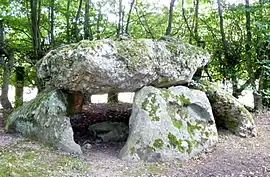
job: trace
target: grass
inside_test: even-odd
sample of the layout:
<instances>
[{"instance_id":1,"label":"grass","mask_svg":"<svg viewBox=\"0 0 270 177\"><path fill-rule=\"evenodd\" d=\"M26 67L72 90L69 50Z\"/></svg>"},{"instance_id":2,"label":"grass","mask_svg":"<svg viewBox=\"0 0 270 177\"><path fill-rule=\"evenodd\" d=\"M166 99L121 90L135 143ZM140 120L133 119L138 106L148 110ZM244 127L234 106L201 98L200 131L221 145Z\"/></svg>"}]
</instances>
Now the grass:
<instances>
[{"instance_id":1,"label":"grass","mask_svg":"<svg viewBox=\"0 0 270 177\"><path fill-rule=\"evenodd\" d=\"M87 169L83 162L81 158L65 154L60 154L55 151L51 148L46 147L42 145L35 145L30 142L23 141L16 144L14 144L4 148L0 148L0 177L5 177L9 176L16 177L40 177L47 176L45 177L70 176L74 176L74 174L83 174L87 172Z\"/></svg>"}]
</instances>

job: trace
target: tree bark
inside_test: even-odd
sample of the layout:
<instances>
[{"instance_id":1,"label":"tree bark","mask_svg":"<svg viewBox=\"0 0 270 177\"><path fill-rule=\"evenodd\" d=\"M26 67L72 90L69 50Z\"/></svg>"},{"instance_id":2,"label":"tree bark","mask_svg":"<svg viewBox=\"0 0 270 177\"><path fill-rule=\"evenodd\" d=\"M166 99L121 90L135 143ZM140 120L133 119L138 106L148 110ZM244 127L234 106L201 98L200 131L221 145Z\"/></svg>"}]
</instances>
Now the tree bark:
<instances>
[{"instance_id":1,"label":"tree bark","mask_svg":"<svg viewBox=\"0 0 270 177\"><path fill-rule=\"evenodd\" d=\"M122 4L122 0L119 0L119 4L118 19L118 23L117 32L117 36L118 38L121 34L122 28L122 18L123 20L122 15L123 15L122 10L122 6L123 8Z\"/></svg>"},{"instance_id":2,"label":"tree bark","mask_svg":"<svg viewBox=\"0 0 270 177\"><path fill-rule=\"evenodd\" d=\"M54 37L54 8L55 0L51 0L50 9L50 31L51 41L50 39L51 48L54 48L55 44Z\"/></svg>"},{"instance_id":3,"label":"tree bark","mask_svg":"<svg viewBox=\"0 0 270 177\"><path fill-rule=\"evenodd\" d=\"M129 34L129 27L131 16L132 11L135 1L136 0L132 0L130 5L130 9L129 10L126 24L125 31L126 34Z\"/></svg>"},{"instance_id":4,"label":"tree bark","mask_svg":"<svg viewBox=\"0 0 270 177\"><path fill-rule=\"evenodd\" d=\"M254 104L254 105L258 105L262 104L262 103L261 99L258 99L259 95L257 92L256 86L255 83L255 79L253 71L252 62L251 43L252 37L251 33L250 18L250 9L249 0L245 0L245 6L246 24L246 43L245 47L246 51L246 61L247 69L249 76L249 77L251 80L251 86L253 90ZM258 106L253 107L257 109L262 108L259 106ZM256 101L258 102L255 102Z\"/></svg>"},{"instance_id":5,"label":"tree bark","mask_svg":"<svg viewBox=\"0 0 270 177\"><path fill-rule=\"evenodd\" d=\"M69 45L71 39L70 30L70 11L69 13L70 9L70 6L71 0L68 0L67 4L66 17L66 40Z\"/></svg>"},{"instance_id":6,"label":"tree bark","mask_svg":"<svg viewBox=\"0 0 270 177\"><path fill-rule=\"evenodd\" d=\"M192 41L192 38L194 38L194 35L192 30L189 25L187 18L185 14L184 1L185 0L182 0L182 15L187 26L188 30L190 34L189 44L190 43L191 45Z\"/></svg>"},{"instance_id":7,"label":"tree bark","mask_svg":"<svg viewBox=\"0 0 270 177\"><path fill-rule=\"evenodd\" d=\"M108 101L106 102L111 103L118 103L119 102L118 97L118 93L113 91L112 91L108 93Z\"/></svg>"},{"instance_id":8,"label":"tree bark","mask_svg":"<svg viewBox=\"0 0 270 177\"><path fill-rule=\"evenodd\" d=\"M100 39L100 23L102 15L101 13L101 9L102 7L100 3L99 2L98 16L97 23L96 27L97 39Z\"/></svg>"},{"instance_id":9,"label":"tree bark","mask_svg":"<svg viewBox=\"0 0 270 177\"><path fill-rule=\"evenodd\" d=\"M38 57L38 52L39 48L38 39L38 21L37 17L38 13L37 14L38 2L40 0L30 0L31 14L31 21L32 43L34 52L34 56L37 61Z\"/></svg>"},{"instance_id":10,"label":"tree bark","mask_svg":"<svg viewBox=\"0 0 270 177\"><path fill-rule=\"evenodd\" d=\"M23 93L24 79L24 75L25 75L24 71L24 67L16 67L15 71L16 73L16 80L15 97L15 108L16 108L23 105Z\"/></svg>"},{"instance_id":11,"label":"tree bark","mask_svg":"<svg viewBox=\"0 0 270 177\"><path fill-rule=\"evenodd\" d=\"M79 5L76 15L74 25L74 33L76 41L77 43L79 40L79 36L78 21L79 19L82 6L82 0L79 1Z\"/></svg>"},{"instance_id":12,"label":"tree bark","mask_svg":"<svg viewBox=\"0 0 270 177\"><path fill-rule=\"evenodd\" d=\"M0 64L1 64L3 69L2 80L1 93L0 98L0 102L3 108L8 110L12 108L12 106L8 98L9 84L9 79L13 62L13 54L9 54L5 48L4 45L4 29L3 20L0 20ZM7 62L4 60L4 56L6 57L8 61Z\"/></svg>"},{"instance_id":13,"label":"tree bark","mask_svg":"<svg viewBox=\"0 0 270 177\"><path fill-rule=\"evenodd\" d=\"M165 35L167 35L167 36L171 35L172 26L173 16L173 11L175 0L171 0L170 3L169 13L168 20L168 25L166 29Z\"/></svg>"},{"instance_id":14,"label":"tree bark","mask_svg":"<svg viewBox=\"0 0 270 177\"><path fill-rule=\"evenodd\" d=\"M3 78L1 90L2 92L0 98L1 104L4 109L8 109L7 110L12 108L12 106L8 98L9 84L10 68L9 70L8 66L5 66L3 69Z\"/></svg>"},{"instance_id":15,"label":"tree bark","mask_svg":"<svg viewBox=\"0 0 270 177\"><path fill-rule=\"evenodd\" d=\"M74 91L66 93L68 94L67 101L68 99L68 107L67 112L69 116L80 113L82 112L82 108L84 101L84 97L83 93L82 93L78 91Z\"/></svg>"},{"instance_id":16,"label":"tree bark","mask_svg":"<svg viewBox=\"0 0 270 177\"><path fill-rule=\"evenodd\" d=\"M194 30L194 35L197 45L198 46L200 46L201 45L199 36L198 31L198 27L199 13L199 0L196 0L195 3L195 15Z\"/></svg>"},{"instance_id":17,"label":"tree bark","mask_svg":"<svg viewBox=\"0 0 270 177\"><path fill-rule=\"evenodd\" d=\"M86 0L85 6L85 10L84 25L84 39L88 39L92 40L93 38L92 32L90 24L89 14L90 6L90 0Z\"/></svg>"}]
</instances>

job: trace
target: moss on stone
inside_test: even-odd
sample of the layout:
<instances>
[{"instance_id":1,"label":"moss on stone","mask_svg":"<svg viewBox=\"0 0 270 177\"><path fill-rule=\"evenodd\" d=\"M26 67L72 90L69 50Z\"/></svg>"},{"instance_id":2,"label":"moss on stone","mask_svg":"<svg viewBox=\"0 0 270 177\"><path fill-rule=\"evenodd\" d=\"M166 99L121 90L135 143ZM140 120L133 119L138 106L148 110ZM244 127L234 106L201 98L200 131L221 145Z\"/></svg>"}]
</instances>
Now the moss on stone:
<instances>
[{"instance_id":1,"label":"moss on stone","mask_svg":"<svg viewBox=\"0 0 270 177\"><path fill-rule=\"evenodd\" d=\"M130 150L131 155L135 154L135 147L131 147Z\"/></svg>"},{"instance_id":2,"label":"moss on stone","mask_svg":"<svg viewBox=\"0 0 270 177\"><path fill-rule=\"evenodd\" d=\"M192 136L194 134L195 130L199 130L202 128L197 124L193 124L188 121L187 123L187 127L188 133Z\"/></svg>"},{"instance_id":3,"label":"moss on stone","mask_svg":"<svg viewBox=\"0 0 270 177\"><path fill-rule=\"evenodd\" d=\"M184 152L186 151L186 149L183 145L182 147L182 142L185 140L179 139L174 135L171 133L168 134L169 143L171 147L176 148L179 150L177 151Z\"/></svg>"},{"instance_id":4,"label":"moss on stone","mask_svg":"<svg viewBox=\"0 0 270 177\"><path fill-rule=\"evenodd\" d=\"M178 120L174 118L170 119L172 120L174 126L180 131L182 127L183 124L181 120Z\"/></svg>"},{"instance_id":5,"label":"moss on stone","mask_svg":"<svg viewBox=\"0 0 270 177\"><path fill-rule=\"evenodd\" d=\"M177 55L179 52L179 47L178 43L176 43L172 41L170 42L166 41L166 49L172 53L172 54Z\"/></svg>"},{"instance_id":6,"label":"moss on stone","mask_svg":"<svg viewBox=\"0 0 270 177\"><path fill-rule=\"evenodd\" d=\"M224 124L226 124L224 126L230 130L234 131L238 128L239 122L236 120L232 118L228 117L226 117L228 118L224 120Z\"/></svg>"},{"instance_id":7,"label":"moss on stone","mask_svg":"<svg viewBox=\"0 0 270 177\"><path fill-rule=\"evenodd\" d=\"M171 133L168 134L169 143L172 147L176 148L179 144L177 137Z\"/></svg>"},{"instance_id":8,"label":"moss on stone","mask_svg":"<svg viewBox=\"0 0 270 177\"><path fill-rule=\"evenodd\" d=\"M128 40L127 41L123 40L119 41L115 41L116 51L117 49L117 55L118 55L124 60L122 60L127 66L130 70L136 70L139 68L143 67L147 67L148 63L147 64L145 59L144 61L144 57L147 56L147 52L148 52L147 46L144 41L140 40L134 40Z\"/></svg>"},{"instance_id":9,"label":"moss on stone","mask_svg":"<svg viewBox=\"0 0 270 177\"><path fill-rule=\"evenodd\" d=\"M177 110L177 114L181 116L181 118L187 121L188 120L188 116L189 114L188 113L185 109L181 108Z\"/></svg>"},{"instance_id":10,"label":"moss on stone","mask_svg":"<svg viewBox=\"0 0 270 177\"><path fill-rule=\"evenodd\" d=\"M163 140L159 138L157 140L156 138L153 144L153 148L154 147L157 149L162 149L164 144Z\"/></svg>"},{"instance_id":11,"label":"moss on stone","mask_svg":"<svg viewBox=\"0 0 270 177\"><path fill-rule=\"evenodd\" d=\"M160 95L165 101L168 101L171 96L172 98L172 95L168 89L162 89Z\"/></svg>"},{"instance_id":12,"label":"moss on stone","mask_svg":"<svg viewBox=\"0 0 270 177\"><path fill-rule=\"evenodd\" d=\"M32 124L33 126L39 124L35 118L33 117L34 115L32 111L33 111L39 107L42 101L47 100L50 95L50 94L46 92L41 92L43 93L39 93L39 95L34 99L24 104L23 106L16 109L10 114L6 122L5 129L8 131L12 131L14 125L13 125L15 120L18 119L23 123L24 122L28 122L28 124ZM26 116L22 116L22 112L27 113L27 115ZM29 112L26 111L30 110L29 111Z\"/></svg>"},{"instance_id":13,"label":"moss on stone","mask_svg":"<svg viewBox=\"0 0 270 177\"><path fill-rule=\"evenodd\" d=\"M153 93L149 93L147 97L143 102L141 106L142 106L142 110L143 109L148 112L149 112L149 115L152 121L159 121L160 119L161 118L157 116L157 110L159 109L159 105L155 105L156 103L156 95Z\"/></svg>"},{"instance_id":14,"label":"moss on stone","mask_svg":"<svg viewBox=\"0 0 270 177\"><path fill-rule=\"evenodd\" d=\"M182 105L184 105L185 106L190 104L191 102L189 98L182 94L183 95L177 95L177 97L180 103L181 101Z\"/></svg>"},{"instance_id":15,"label":"moss on stone","mask_svg":"<svg viewBox=\"0 0 270 177\"><path fill-rule=\"evenodd\" d=\"M187 152L190 153L192 152L193 148L194 148L199 146L198 142L194 140L186 140L187 144L188 142L188 147Z\"/></svg>"},{"instance_id":16,"label":"moss on stone","mask_svg":"<svg viewBox=\"0 0 270 177\"><path fill-rule=\"evenodd\" d=\"M59 155L53 152L49 149L45 147L36 147L36 145L30 144L31 146L29 146L29 142L23 142L18 144L13 145L6 149L0 149L0 176L16 176L25 177L32 176L36 177L41 176L56 176L61 175L59 176L65 175L64 172L70 171L75 168L83 173L85 173L87 169L84 165L81 159L72 156L64 155ZM36 148L31 148L33 146Z\"/></svg>"},{"instance_id":17,"label":"moss on stone","mask_svg":"<svg viewBox=\"0 0 270 177\"><path fill-rule=\"evenodd\" d=\"M148 152L152 152L156 150L155 148L149 145L148 144L146 148Z\"/></svg>"}]
</instances>

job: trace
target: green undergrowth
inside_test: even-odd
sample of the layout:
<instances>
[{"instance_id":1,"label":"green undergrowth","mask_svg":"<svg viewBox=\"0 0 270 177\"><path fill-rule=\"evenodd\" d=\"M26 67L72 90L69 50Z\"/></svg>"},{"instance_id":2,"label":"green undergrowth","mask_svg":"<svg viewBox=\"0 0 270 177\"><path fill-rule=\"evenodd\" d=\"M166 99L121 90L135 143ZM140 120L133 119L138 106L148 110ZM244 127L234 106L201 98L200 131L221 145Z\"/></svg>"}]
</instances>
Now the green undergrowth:
<instances>
[{"instance_id":1,"label":"green undergrowth","mask_svg":"<svg viewBox=\"0 0 270 177\"><path fill-rule=\"evenodd\" d=\"M64 176L73 176L76 174L83 174L87 172L86 167L81 158L73 156L66 154L60 154L53 149L48 147L45 145L38 145L32 142L28 141L22 141L15 144L11 145L7 147L0 148L0 177L12 176L13 177L40 177L44 176L48 177L53 176L51 177Z\"/></svg>"}]
</instances>

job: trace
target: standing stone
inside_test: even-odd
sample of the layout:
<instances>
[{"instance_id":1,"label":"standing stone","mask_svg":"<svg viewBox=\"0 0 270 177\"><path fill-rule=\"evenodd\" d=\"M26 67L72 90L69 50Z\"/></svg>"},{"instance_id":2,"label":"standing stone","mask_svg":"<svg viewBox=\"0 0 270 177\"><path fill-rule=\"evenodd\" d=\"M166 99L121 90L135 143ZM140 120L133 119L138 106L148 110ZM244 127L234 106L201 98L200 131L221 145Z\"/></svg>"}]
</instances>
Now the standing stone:
<instances>
[{"instance_id":1,"label":"standing stone","mask_svg":"<svg viewBox=\"0 0 270 177\"><path fill-rule=\"evenodd\" d=\"M136 93L133 105L132 116L131 114L129 128L130 128L128 140L119 155L121 159L128 160L162 161L167 161L175 159L182 161L186 160L203 151L212 147L218 141L218 136L216 127L210 104L204 92L193 90L183 86L171 87L167 89L159 89L149 86L151 87L145 87Z\"/></svg>"},{"instance_id":2,"label":"standing stone","mask_svg":"<svg viewBox=\"0 0 270 177\"><path fill-rule=\"evenodd\" d=\"M195 88L200 90L206 92L208 98L211 104L213 111L213 112L217 126L225 128L239 136L244 137L256 136L257 132L256 131L256 127L254 122L253 117L247 109L234 97L229 93L219 88L212 83L204 81L204 82L199 83L195 83L195 82L189 84L191 88Z\"/></svg>"},{"instance_id":3,"label":"standing stone","mask_svg":"<svg viewBox=\"0 0 270 177\"><path fill-rule=\"evenodd\" d=\"M70 153L81 154L82 152L80 146L74 142L73 135L73 131L70 122L69 117L66 116L67 110L67 95L59 91L53 91L45 93L39 93L37 97L29 102L25 104L12 113L8 118L6 126L6 130L10 131L14 131L26 137L40 141L51 145L62 150Z\"/></svg>"}]
</instances>

